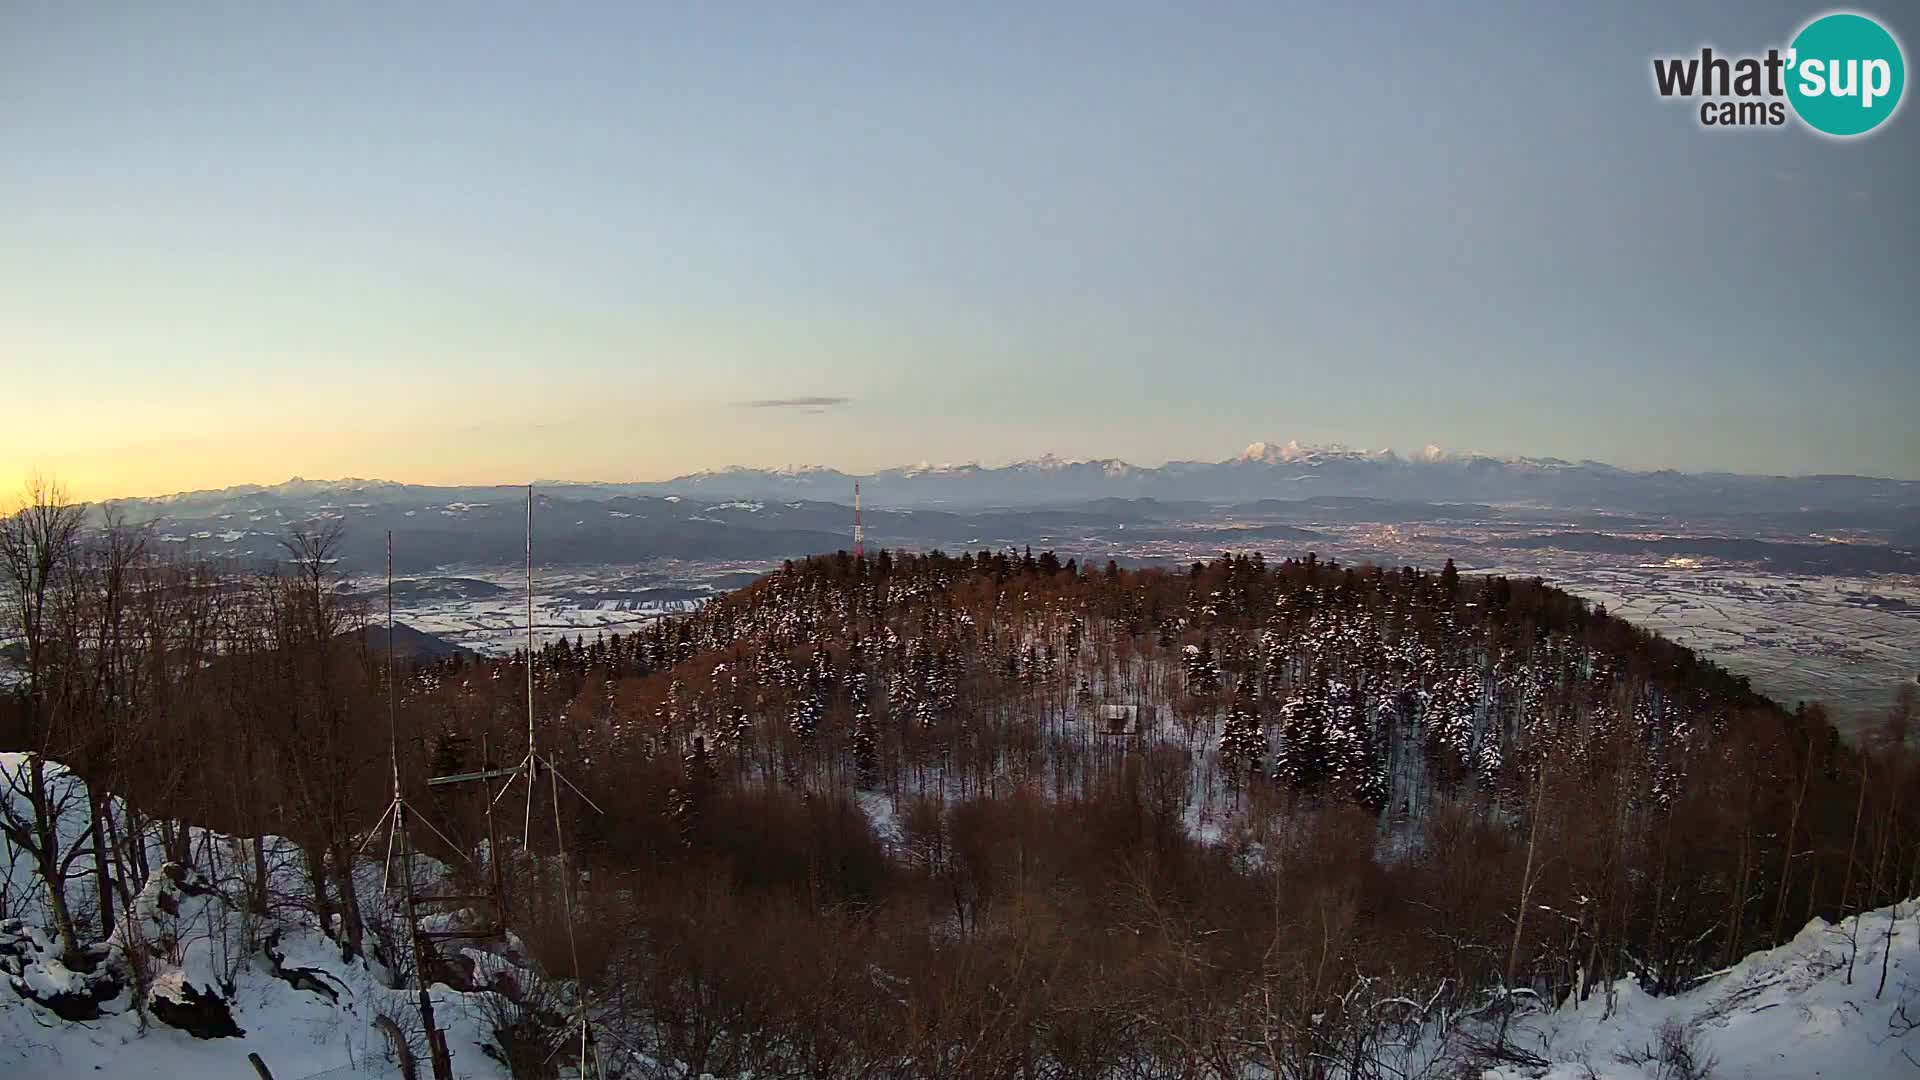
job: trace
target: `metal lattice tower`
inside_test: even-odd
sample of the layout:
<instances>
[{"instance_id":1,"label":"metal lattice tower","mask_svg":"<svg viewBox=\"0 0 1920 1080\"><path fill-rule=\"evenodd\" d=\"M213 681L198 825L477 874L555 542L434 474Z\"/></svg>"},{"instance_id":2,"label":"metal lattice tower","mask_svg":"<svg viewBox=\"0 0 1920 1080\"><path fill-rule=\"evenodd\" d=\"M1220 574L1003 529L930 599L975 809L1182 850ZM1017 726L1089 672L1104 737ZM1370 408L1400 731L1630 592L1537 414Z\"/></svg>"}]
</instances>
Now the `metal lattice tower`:
<instances>
[{"instance_id":1,"label":"metal lattice tower","mask_svg":"<svg viewBox=\"0 0 1920 1080\"><path fill-rule=\"evenodd\" d=\"M864 529L862 517L861 488L857 479L854 486L853 554L856 560L864 557Z\"/></svg>"}]
</instances>

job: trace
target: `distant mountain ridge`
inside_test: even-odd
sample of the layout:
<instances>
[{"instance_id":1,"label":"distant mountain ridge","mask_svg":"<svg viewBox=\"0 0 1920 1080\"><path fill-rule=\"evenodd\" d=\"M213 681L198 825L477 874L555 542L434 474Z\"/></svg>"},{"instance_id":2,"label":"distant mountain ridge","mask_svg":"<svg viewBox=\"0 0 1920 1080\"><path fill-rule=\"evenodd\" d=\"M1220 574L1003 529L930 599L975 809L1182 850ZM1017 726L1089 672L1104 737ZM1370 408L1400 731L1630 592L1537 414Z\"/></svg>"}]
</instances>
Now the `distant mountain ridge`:
<instances>
[{"instance_id":1,"label":"distant mountain ridge","mask_svg":"<svg viewBox=\"0 0 1920 1080\"><path fill-rule=\"evenodd\" d=\"M1259 499L1334 497L1651 512L1732 513L1819 511L1895 512L1920 507L1920 482L1843 474L1796 476L1625 469L1598 461L1456 453L1429 446L1417 454L1261 441L1222 461L1171 461L1159 466L1138 466L1116 458L1066 459L1050 455L1004 465L918 463L861 474L815 465L762 468L731 466L653 482L549 481L538 486L552 494L577 499L680 495L700 499L849 501L857 479L870 506L966 509L1076 504L1103 499L1154 499L1225 503ZM134 502L177 508L245 497L384 501L399 497L496 499L515 486L438 487L371 480L314 481L296 478L284 484L185 493Z\"/></svg>"},{"instance_id":2,"label":"distant mountain ridge","mask_svg":"<svg viewBox=\"0 0 1920 1080\"><path fill-rule=\"evenodd\" d=\"M1430 445L1418 455L1262 441L1223 461L1173 461L1149 468L1114 459L1068 460L1050 456L999 466L921 464L858 474L822 467L763 469L735 467L694 473L653 484L610 485L631 493L683 493L702 497L846 499L856 478L871 503L904 507L1060 504L1106 498L1152 498L1226 502L1268 498L1295 499L1324 496L1644 511L1770 512L1808 510L1888 510L1920 504L1920 482L1847 475L1792 476L1628 470L1598 461L1451 453Z\"/></svg>"}]
</instances>

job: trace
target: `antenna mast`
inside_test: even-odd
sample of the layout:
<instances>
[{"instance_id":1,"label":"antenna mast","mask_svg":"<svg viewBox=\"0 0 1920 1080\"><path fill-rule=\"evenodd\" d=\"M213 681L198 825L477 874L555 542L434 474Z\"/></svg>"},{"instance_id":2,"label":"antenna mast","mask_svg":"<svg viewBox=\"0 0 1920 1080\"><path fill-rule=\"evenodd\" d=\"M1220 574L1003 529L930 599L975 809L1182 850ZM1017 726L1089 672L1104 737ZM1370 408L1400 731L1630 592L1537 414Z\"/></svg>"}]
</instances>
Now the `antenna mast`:
<instances>
[{"instance_id":1,"label":"antenna mast","mask_svg":"<svg viewBox=\"0 0 1920 1080\"><path fill-rule=\"evenodd\" d=\"M395 674L395 628L393 602L393 580L392 533L388 531L386 539L386 617L387 647L386 666L392 793L389 808L359 847L362 852L378 834L382 825L387 825L387 849L383 875L383 900L391 882L396 847L400 856L402 898L406 914L409 948L414 962L417 1002L435 1080L452 1080L451 1056L443 1032L438 1026L428 986L429 946L419 927L419 905L426 899L416 894L409 815L415 812L405 799L398 770L397 685ZM461 851L424 816L420 820L453 851Z\"/></svg>"},{"instance_id":2,"label":"antenna mast","mask_svg":"<svg viewBox=\"0 0 1920 1080\"><path fill-rule=\"evenodd\" d=\"M568 940L574 986L574 1013L569 1032L578 1031L578 1078L596 1080L603 1076L594 1026L588 1011L588 994L581 984L572 893L572 873L560 809L560 788L562 784L597 814L605 812L579 789L558 767L538 750L534 684L534 669L537 634L535 622L533 540L535 497L533 485L527 485L526 554L526 656L527 751L524 757L512 767L496 768L489 762L483 737L483 762L480 771L430 778L430 788L478 782L484 785L493 901L498 905L498 921L489 933L506 934L505 893L500 871L501 857L494 828L493 810L523 778L527 789L520 846L523 854L533 860L537 875L539 863L533 852L532 813L543 774L549 787L563 916ZM549 1056L549 1060L570 1044L562 1041ZM504 781L497 792L491 787L494 780ZM460 897L434 897L438 900L469 899ZM459 931L457 936L484 936Z\"/></svg>"},{"instance_id":3,"label":"antenna mast","mask_svg":"<svg viewBox=\"0 0 1920 1080\"><path fill-rule=\"evenodd\" d=\"M534 525L534 487L530 483L527 488L527 511L525 549L526 563L526 604L527 626L526 665L526 693L528 736L528 764L537 762L535 736L534 681L535 634L534 611L533 529Z\"/></svg>"},{"instance_id":4,"label":"antenna mast","mask_svg":"<svg viewBox=\"0 0 1920 1080\"><path fill-rule=\"evenodd\" d=\"M534 686L534 670L536 639L534 593L533 535L535 498L533 484L527 486L526 561L527 599L526 691L528 749L520 764L509 770L484 769L478 778L489 781L503 774L507 781L489 803L497 803L507 795L515 781L524 777L528 789L523 819L522 851L532 854L532 812L543 772L549 784L563 917L567 935L575 993L573 1027L579 1031L578 1077L595 1079L602 1075L584 988L580 984L580 971L572 897L572 874L560 810L560 787L562 783L596 813L604 812L550 761L538 752ZM459 782L470 777L448 777L444 782ZM565 1043L556 1047L554 1053L565 1047Z\"/></svg>"},{"instance_id":5,"label":"antenna mast","mask_svg":"<svg viewBox=\"0 0 1920 1080\"><path fill-rule=\"evenodd\" d=\"M390 759L392 767L392 785L396 803L400 798L401 793L397 757L397 691L394 680L394 665L393 554L392 533L389 529L386 534L386 582L385 586L387 645L386 670L390 735Z\"/></svg>"},{"instance_id":6,"label":"antenna mast","mask_svg":"<svg viewBox=\"0 0 1920 1080\"><path fill-rule=\"evenodd\" d=\"M860 559L864 557L864 530L862 516L862 508L860 483L856 478L854 486L853 554L855 559Z\"/></svg>"}]
</instances>

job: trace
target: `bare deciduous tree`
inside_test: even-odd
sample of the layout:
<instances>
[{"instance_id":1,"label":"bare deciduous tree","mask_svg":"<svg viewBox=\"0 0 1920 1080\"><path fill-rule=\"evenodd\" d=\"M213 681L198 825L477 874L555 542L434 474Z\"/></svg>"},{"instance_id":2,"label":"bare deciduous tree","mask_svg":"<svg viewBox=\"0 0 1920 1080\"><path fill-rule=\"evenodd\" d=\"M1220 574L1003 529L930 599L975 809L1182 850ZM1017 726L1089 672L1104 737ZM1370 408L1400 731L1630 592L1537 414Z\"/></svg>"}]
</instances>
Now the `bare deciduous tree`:
<instances>
[{"instance_id":1,"label":"bare deciduous tree","mask_svg":"<svg viewBox=\"0 0 1920 1080\"><path fill-rule=\"evenodd\" d=\"M29 480L20 506L0 522L0 577L10 635L17 635L24 651L26 728L33 747L22 768L10 775L8 798L0 802L1 825L10 844L29 853L39 871L50 915L66 956L77 956L79 947L65 887L71 865L90 838L62 837L60 823L74 796L74 783L62 772L50 773L49 755L63 749L67 708L73 693L71 666L52 655L59 644L50 622L64 578L71 570L83 518L83 507L70 501L61 485L37 476Z\"/></svg>"}]
</instances>

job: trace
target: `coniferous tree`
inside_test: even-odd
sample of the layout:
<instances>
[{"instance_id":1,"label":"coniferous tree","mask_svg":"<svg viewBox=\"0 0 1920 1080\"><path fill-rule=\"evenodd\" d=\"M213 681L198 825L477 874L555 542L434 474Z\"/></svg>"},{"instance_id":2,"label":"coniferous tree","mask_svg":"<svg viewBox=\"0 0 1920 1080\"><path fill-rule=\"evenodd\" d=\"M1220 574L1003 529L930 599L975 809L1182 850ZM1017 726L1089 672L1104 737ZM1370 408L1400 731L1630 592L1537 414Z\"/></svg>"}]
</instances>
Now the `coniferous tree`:
<instances>
[{"instance_id":1,"label":"coniferous tree","mask_svg":"<svg viewBox=\"0 0 1920 1080\"><path fill-rule=\"evenodd\" d=\"M1223 724L1220 751L1230 779L1257 774L1263 766L1267 750L1267 739L1258 709L1254 676L1249 673L1242 676L1231 708Z\"/></svg>"},{"instance_id":2,"label":"coniferous tree","mask_svg":"<svg viewBox=\"0 0 1920 1080\"><path fill-rule=\"evenodd\" d=\"M1203 699L1212 699L1220 694L1222 674L1214 654L1210 637L1204 637L1198 646L1186 646L1185 655L1189 693Z\"/></svg>"},{"instance_id":3,"label":"coniferous tree","mask_svg":"<svg viewBox=\"0 0 1920 1080\"><path fill-rule=\"evenodd\" d=\"M683 844L690 847L697 846L705 815L716 780L716 770L712 762L704 734L697 733L692 736L689 747L683 758L683 776L681 785L669 793L669 804Z\"/></svg>"},{"instance_id":4,"label":"coniferous tree","mask_svg":"<svg viewBox=\"0 0 1920 1080\"><path fill-rule=\"evenodd\" d=\"M1383 758L1372 716L1352 684L1342 680L1334 680L1328 683L1326 705L1326 750L1328 782L1333 793L1372 809L1379 809L1385 802L1387 782Z\"/></svg>"},{"instance_id":5,"label":"coniferous tree","mask_svg":"<svg viewBox=\"0 0 1920 1080\"><path fill-rule=\"evenodd\" d=\"M1280 734L1275 746L1273 773L1275 779L1301 790L1316 789L1327 775L1328 755L1328 704L1324 676L1310 673L1280 708Z\"/></svg>"}]
</instances>

